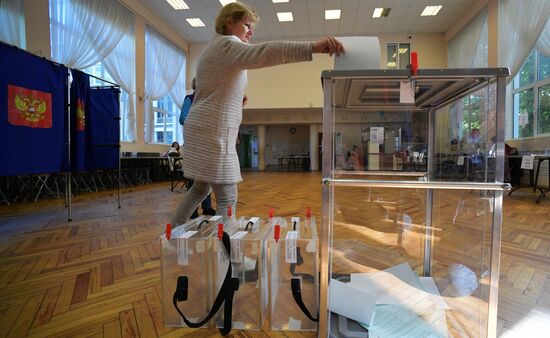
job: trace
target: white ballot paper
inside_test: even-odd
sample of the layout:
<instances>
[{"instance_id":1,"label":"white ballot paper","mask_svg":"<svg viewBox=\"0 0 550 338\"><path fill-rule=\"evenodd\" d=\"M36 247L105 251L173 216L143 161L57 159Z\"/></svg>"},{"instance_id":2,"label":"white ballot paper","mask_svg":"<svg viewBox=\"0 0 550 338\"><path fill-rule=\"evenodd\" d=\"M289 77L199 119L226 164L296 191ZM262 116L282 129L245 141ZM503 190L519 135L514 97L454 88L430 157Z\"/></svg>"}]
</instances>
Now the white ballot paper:
<instances>
[{"instance_id":1,"label":"white ballot paper","mask_svg":"<svg viewBox=\"0 0 550 338\"><path fill-rule=\"evenodd\" d=\"M376 295L376 304L400 304L409 309L413 309L419 304L428 301L435 304L441 309L448 309L448 306L437 290L435 283L428 281L422 282L412 269L408 263L403 263L381 271L370 273L352 273L350 284L364 291L370 292Z\"/></svg>"},{"instance_id":2,"label":"white ballot paper","mask_svg":"<svg viewBox=\"0 0 550 338\"><path fill-rule=\"evenodd\" d=\"M334 70L355 70L376 69L380 69L380 45L378 37L354 36L356 37L336 37L343 45L346 53L334 58Z\"/></svg>"},{"instance_id":3,"label":"white ballot paper","mask_svg":"<svg viewBox=\"0 0 550 338\"><path fill-rule=\"evenodd\" d=\"M375 306L376 302L376 296L371 293L352 286L348 283L343 283L335 279L331 279L329 287L329 293L330 297L329 306L329 310L343 316L367 325L371 324L374 317Z\"/></svg>"}]
</instances>

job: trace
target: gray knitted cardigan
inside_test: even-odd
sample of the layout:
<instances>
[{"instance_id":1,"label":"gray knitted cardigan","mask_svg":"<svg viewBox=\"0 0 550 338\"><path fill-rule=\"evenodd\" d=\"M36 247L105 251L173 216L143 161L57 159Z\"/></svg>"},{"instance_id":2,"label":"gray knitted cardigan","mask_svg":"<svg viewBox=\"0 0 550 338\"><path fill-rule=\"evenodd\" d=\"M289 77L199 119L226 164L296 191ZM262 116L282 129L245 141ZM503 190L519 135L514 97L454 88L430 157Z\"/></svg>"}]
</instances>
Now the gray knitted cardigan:
<instances>
[{"instance_id":1,"label":"gray knitted cardigan","mask_svg":"<svg viewBox=\"0 0 550 338\"><path fill-rule=\"evenodd\" d=\"M242 103L247 83L247 69L267 67L285 63L291 63L311 60L313 42L270 42L255 44L243 43L237 36L217 35L207 44L198 62L196 78L197 85L194 101L184 126L183 164L185 177L198 181L216 184L230 184L242 181L236 147L236 140L242 117Z\"/></svg>"}]
</instances>

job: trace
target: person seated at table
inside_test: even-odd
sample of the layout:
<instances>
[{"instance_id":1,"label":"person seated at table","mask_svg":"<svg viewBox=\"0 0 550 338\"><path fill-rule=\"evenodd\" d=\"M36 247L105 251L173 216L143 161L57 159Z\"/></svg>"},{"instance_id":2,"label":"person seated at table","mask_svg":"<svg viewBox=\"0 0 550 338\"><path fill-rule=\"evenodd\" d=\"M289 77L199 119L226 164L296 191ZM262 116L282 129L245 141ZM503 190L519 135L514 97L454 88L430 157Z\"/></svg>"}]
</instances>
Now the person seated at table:
<instances>
[{"instance_id":1,"label":"person seated at table","mask_svg":"<svg viewBox=\"0 0 550 338\"><path fill-rule=\"evenodd\" d=\"M178 169L182 167L181 161L178 160L182 157L182 156L179 143L177 142L173 142L169 150L161 154L162 157L167 156L165 157L169 157L171 162L174 167L178 168Z\"/></svg>"},{"instance_id":2,"label":"person seated at table","mask_svg":"<svg viewBox=\"0 0 550 338\"><path fill-rule=\"evenodd\" d=\"M180 146L178 142L173 142L171 145L171 146L168 151L164 152L161 156L174 157L181 157L181 153Z\"/></svg>"}]
</instances>

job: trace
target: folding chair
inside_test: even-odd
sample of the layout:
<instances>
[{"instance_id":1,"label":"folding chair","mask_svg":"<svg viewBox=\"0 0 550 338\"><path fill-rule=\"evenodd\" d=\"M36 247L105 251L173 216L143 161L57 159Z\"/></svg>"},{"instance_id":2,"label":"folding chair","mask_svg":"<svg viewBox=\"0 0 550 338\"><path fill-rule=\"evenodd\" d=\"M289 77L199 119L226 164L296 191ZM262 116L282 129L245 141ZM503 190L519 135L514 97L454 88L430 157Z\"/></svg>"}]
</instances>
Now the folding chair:
<instances>
[{"instance_id":1,"label":"folding chair","mask_svg":"<svg viewBox=\"0 0 550 338\"><path fill-rule=\"evenodd\" d=\"M170 171L171 187L171 191L173 191L181 181L182 184L181 188L183 188L185 181L183 173L183 167L181 162L181 158L177 157L168 157L169 161L168 162Z\"/></svg>"}]
</instances>

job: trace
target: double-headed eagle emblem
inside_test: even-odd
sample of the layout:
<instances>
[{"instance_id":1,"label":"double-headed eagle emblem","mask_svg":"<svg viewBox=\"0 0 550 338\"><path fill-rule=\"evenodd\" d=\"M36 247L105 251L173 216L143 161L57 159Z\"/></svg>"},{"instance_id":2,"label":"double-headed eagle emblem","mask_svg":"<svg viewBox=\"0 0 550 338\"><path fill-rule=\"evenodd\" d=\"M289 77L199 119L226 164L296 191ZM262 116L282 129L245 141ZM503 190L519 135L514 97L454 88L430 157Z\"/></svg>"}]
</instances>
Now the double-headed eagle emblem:
<instances>
[{"instance_id":1,"label":"double-headed eagle emblem","mask_svg":"<svg viewBox=\"0 0 550 338\"><path fill-rule=\"evenodd\" d=\"M26 120L30 122L38 122L45 118L45 114L47 107L46 101L42 99L43 100L37 100L31 96L23 97L16 95L15 98L15 106L20 112L20 116Z\"/></svg>"}]
</instances>

